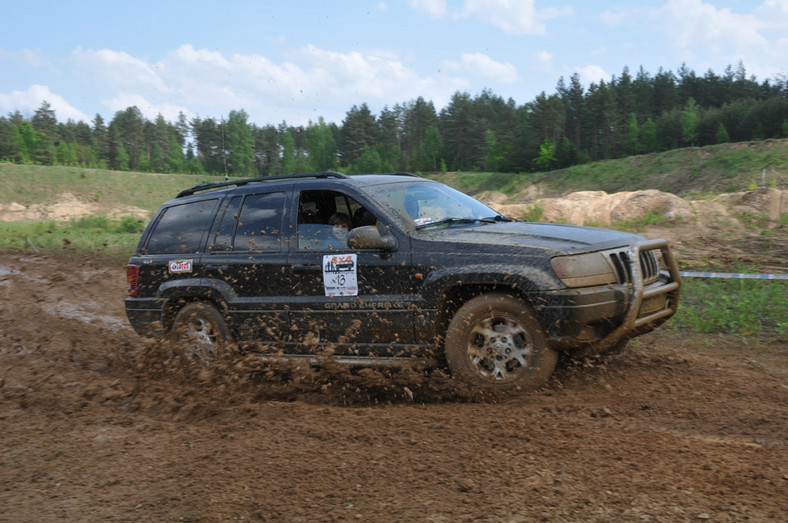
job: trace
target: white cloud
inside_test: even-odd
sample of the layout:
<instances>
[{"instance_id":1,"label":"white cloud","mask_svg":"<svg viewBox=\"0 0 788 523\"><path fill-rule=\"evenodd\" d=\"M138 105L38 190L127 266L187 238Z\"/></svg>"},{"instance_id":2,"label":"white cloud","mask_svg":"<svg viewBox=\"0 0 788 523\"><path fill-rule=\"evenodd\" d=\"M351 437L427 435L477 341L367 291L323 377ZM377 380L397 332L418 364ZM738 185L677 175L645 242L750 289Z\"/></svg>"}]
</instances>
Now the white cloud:
<instances>
[{"instance_id":1,"label":"white cloud","mask_svg":"<svg viewBox=\"0 0 788 523\"><path fill-rule=\"evenodd\" d=\"M32 116L37 109L46 101L50 104L50 108L55 111L58 121L64 122L70 119L77 121L81 120L87 122L91 121L89 117L71 105L61 96L52 92L48 86L34 84L24 91L15 90L8 94L0 94L0 111L7 112L19 111L23 114Z\"/></svg>"},{"instance_id":2,"label":"white cloud","mask_svg":"<svg viewBox=\"0 0 788 523\"><path fill-rule=\"evenodd\" d=\"M57 73L57 68L48 57L43 54L40 50L22 49L15 51L10 51L6 49L0 48L0 62L4 69L9 66L13 66L36 69L40 71L53 72Z\"/></svg>"},{"instance_id":3,"label":"white cloud","mask_svg":"<svg viewBox=\"0 0 788 523\"><path fill-rule=\"evenodd\" d=\"M408 0L408 5L416 11L423 12L434 18L441 18L447 13L447 5L445 0Z\"/></svg>"},{"instance_id":4,"label":"white cloud","mask_svg":"<svg viewBox=\"0 0 788 523\"><path fill-rule=\"evenodd\" d=\"M537 52L535 56L539 64L548 69L551 67L554 55L551 52L544 50Z\"/></svg>"},{"instance_id":5,"label":"white cloud","mask_svg":"<svg viewBox=\"0 0 788 523\"><path fill-rule=\"evenodd\" d=\"M465 54L453 72L421 76L394 54L379 51L339 53L309 45L288 54L284 60L278 62L259 54L225 54L215 51L183 45L154 62L120 52L105 49L100 51L78 49L72 55L81 75L90 78L99 91L102 103L113 112L135 104L148 119L159 113L173 121L181 110L188 116L200 114L216 117L233 109L244 109L255 123L287 122L303 124L322 116L329 121L340 121L348 109L350 99L355 103L368 103L372 109L422 96L438 104L447 103L454 91L466 89L469 83L464 77L470 75L485 76L504 82L514 82L518 76L513 65L497 62L481 54Z\"/></svg>"},{"instance_id":6,"label":"white cloud","mask_svg":"<svg viewBox=\"0 0 788 523\"><path fill-rule=\"evenodd\" d=\"M678 50L680 61L693 61L703 56L704 63L695 65L719 70L743 60L749 72L762 79L786 72L785 58L788 54L788 41L785 37L788 32L788 0L767 0L749 12L735 12L728 8L718 8L710 3L699 0L669 0L665 5L653 12L658 27L664 27L667 34Z\"/></svg>"},{"instance_id":7,"label":"white cloud","mask_svg":"<svg viewBox=\"0 0 788 523\"><path fill-rule=\"evenodd\" d=\"M500 29L509 34L521 35L526 34L541 35L546 33L545 21L553 18L572 15L575 11L570 7L537 9L534 4L536 0L466 0L460 16L465 17L473 16Z\"/></svg>"},{"instance_id":8,"label":"white cloud","mask_svg":"<svg viewBox=\"0 0 788 523\"><path fill-rule=\"evenodd\" d=\"M657 16L663 19L668 32L678 47L689 48L696 46L708 46L716 50L741 47L766 47L767 41L759 34L760 22L754 15L733 13L729 8L718 9L714 5L698 0L670 0L657 11Z\"/></svg>"},{"instance_id":9,"label":"white cloud","mask_svg":"<svg viewBox=\"0 0 788 523\"><path fill-rule=\"evenodd\" d=\"M180 112L182 112L189 118L195 116L185 107L167 103L152 104L143 95L121 92L114 98L101 100L103 104L114 113L118 111L122 111L132 106L136 106L147 120L154 120L160 114L167 120L172 122L176 121Z\"/></svg>"},{"instance_id":10,"label":"white cloud","mask_svg":"<svg viewBox=\"0 0 788 523\"><path fill-rule=\"evenodd\" d=\"M503 83L513 83L517 81L518 77L516 68L513 64L499 62L494 60L488 56L481 53L463 53L459 62L455 61L444 61L442 67L447 70L469 75L494 80Z\"/></svg>"},{"instance_id":11,"label":"white cloud","mask_svg":"<svg viewBox=\"0 0 788 523\"><path fill-rule=\"evenodd\" d=\"M610 81L611 75L605 72L603 68L597 65L590 64L585 66L576 68L575 70L579 75L582 84L587 85L591 83L598 83L603 80L606 82Z\"/></svg>"},{"instance_id":12,"label":"white cloud","mask_svg":"<svg viewBox=\"0 0 788 523\"><path fill-rule=\"evenodd\" d=\"M72 58L79 68L88 73L94 81L98 78L113 85L126 87L137 86L151 88L163 92L167 91L167 87L161 76L160 65L152 64L123 52L106 49L97 50L77 48L72 54Z\"/></svg>"}]
</instances>

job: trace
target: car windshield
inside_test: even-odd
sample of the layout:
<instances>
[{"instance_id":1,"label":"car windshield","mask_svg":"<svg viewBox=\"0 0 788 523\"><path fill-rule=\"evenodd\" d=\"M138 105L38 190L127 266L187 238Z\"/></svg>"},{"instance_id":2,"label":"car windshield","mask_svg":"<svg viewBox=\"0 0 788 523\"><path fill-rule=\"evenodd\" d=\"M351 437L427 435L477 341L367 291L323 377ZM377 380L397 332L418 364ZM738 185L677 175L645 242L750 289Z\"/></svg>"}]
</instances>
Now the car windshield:
<instances>
[{"instance_id":1,"label":"car windshield","mask_svg":"<svg viewBox=\"0 0 788 523\"><path fill-rule=\"evenodd\" d=\"M419 229L446 224L465 223L475 223L479 221L497 220L501 218L497 212L466 194L439 183L417 183L405 183L389 184L371 187L369 191L374 193L376 200L385 204L403 219L412 223Z\"/></svg>"}]
</instances>

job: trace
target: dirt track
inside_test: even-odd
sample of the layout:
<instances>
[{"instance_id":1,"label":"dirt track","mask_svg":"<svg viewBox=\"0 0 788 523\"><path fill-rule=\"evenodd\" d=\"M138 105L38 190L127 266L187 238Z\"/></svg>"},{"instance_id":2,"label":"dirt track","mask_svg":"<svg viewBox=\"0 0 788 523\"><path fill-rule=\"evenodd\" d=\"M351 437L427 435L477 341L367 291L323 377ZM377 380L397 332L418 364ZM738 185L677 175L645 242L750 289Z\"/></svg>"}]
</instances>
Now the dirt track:
<instances>
[{"instance_id":1,"label":"dirt track","mask_svg":"<svg viewBox=\"0 0 788 523\"><path fill-rule=\"evenodd\" d=\"M122 270L0 253L0 521L220 521L243 520L326 521L690 521L787 521L788 513L788 344L751 347L729 339L708 339L706 347L662 333L647 336L620 355L584 365L564 366L546 390L514 398L482 398L439 374L426 377L416 372L348 374L345 369L283 369L271 374L249 372L252 362L218 364L207 370L169 356L163 347L140 340L126 324L122 306L125 279Z\"/></svg>"}]
</instances>

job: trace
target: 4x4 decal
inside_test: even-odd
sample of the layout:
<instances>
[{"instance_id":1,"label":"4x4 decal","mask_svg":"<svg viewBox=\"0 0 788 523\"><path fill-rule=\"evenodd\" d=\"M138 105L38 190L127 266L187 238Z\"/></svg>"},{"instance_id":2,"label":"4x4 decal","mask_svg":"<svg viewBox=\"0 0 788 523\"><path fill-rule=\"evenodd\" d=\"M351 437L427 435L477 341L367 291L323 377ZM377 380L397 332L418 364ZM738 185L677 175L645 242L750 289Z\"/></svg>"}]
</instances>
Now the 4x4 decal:
<instances>
[{"instance_id":1,"label":"4x4 decal","mask_svg":"<svg viewBox=\"0 0 788 523\"><path fill-rule=\"evenodd\" d=\"M337 296L358 296L357 273L357 254L345 254L343 255L323 255L323 278L325 290L325 295L330 297Z\"/></svg>"}]
</instances>

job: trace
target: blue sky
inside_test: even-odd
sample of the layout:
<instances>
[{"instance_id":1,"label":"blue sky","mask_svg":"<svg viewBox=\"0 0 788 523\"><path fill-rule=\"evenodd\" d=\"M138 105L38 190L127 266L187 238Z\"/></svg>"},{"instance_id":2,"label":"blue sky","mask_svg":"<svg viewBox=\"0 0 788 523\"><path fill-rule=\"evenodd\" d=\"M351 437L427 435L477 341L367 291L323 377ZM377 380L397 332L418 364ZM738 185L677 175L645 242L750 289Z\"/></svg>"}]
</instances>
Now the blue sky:
<instances>
[{"instance_id":1,"label":"blue sky","mask_svg":"<svg viewBox=\"0 0 788 523\"><path fill-rule=\"evenodd\" d=\"M135 104L149 120L160 114L172 122L179 115L222 118L232 110L245 109L252 123L304 125L319 118L340 124L351 106L366 103L375 115L384 107L425 97L440 111L457 90L476 95L485 89L523 105L542 92L553 93L559 78L578 73L584 85L620 75L625 66L634 75L641 66L652 75L660 68L676 72L683 62L700 76L710 69L721 75L727 66L742 63L759 81L788 76L788 0L555 0L372 0L283 1L245 0L217 2L168 0L124 2L108 0L0 0L0 116L18 110L29 117L46 99L61 122L70 118L90 122L98 112L108 121L116 112Z\"/></svg>"}]
</instances>

